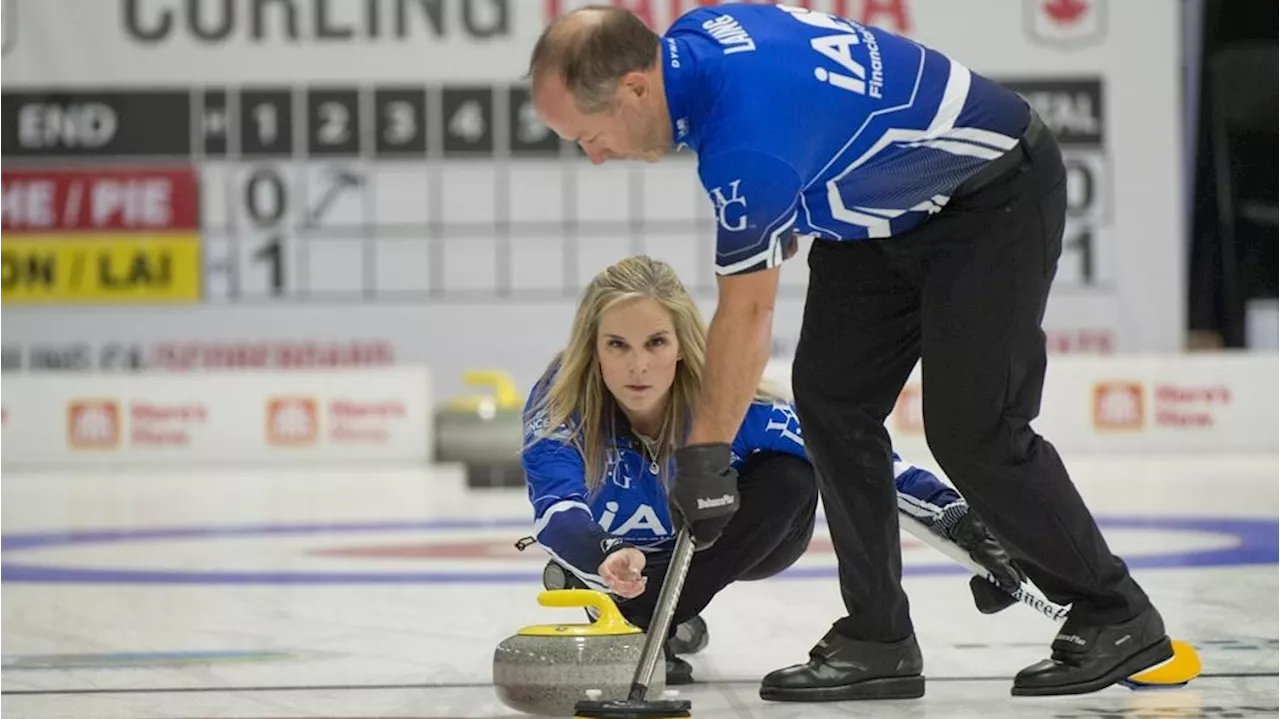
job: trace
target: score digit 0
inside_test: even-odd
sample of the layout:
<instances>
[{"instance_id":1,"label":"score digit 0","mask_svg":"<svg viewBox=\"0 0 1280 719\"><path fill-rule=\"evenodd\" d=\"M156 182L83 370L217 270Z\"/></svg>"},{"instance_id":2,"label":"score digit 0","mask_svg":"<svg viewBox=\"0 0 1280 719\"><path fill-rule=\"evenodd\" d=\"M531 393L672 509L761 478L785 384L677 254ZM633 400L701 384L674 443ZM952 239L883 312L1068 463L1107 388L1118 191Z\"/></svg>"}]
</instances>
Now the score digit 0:
<instances>
[{"instance_id":1,"label":"score digit 0","mask_svg":"<svg viewBox=\"0 0 1280 719\"><path fill-rule=\"evenodd\" d=\"M278 226L287 209L287 197L284 183L278 172L272 168L261 168L254 171L249 177L245 186L244 204L247 216L259 228L266 228Z\"/></svg>"}]
</instances>

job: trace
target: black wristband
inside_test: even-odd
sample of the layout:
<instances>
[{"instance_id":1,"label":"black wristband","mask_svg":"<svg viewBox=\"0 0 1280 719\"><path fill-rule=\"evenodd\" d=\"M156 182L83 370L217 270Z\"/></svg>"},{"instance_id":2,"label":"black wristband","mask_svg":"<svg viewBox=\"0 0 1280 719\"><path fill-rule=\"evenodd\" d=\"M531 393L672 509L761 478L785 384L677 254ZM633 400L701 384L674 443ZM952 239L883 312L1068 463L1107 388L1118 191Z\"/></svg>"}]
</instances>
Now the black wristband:
<instances>
[{"instance_id":1,"label":"black wristband","mask_svg":"<svg viewBox=\"0 0 1280 719\"><path fill-rule=\"evenodd\" d=\"M600 544L602 552L601 557L602 561L612 554L627 548L633 547L621 538L615 536L611 536L601 540Z\"/></svg>"}]
</instances>

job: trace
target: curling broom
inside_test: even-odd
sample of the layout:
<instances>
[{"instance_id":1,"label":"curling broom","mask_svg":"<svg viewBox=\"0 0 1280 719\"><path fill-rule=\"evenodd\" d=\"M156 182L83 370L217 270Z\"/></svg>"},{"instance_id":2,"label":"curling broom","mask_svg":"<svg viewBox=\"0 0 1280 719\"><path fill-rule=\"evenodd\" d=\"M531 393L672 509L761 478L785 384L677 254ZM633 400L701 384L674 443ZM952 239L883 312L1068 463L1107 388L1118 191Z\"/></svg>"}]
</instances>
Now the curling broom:
<instances>
[{"instance_id":1,"label":"curling broom","mask_svg":"<svg viewBox=\"0 0 1280 719\"><path fill-rule=\"evenodd\" d=\"M1201 662L1195 649L1189 643L1171 638L1174 653L1171 658L1128 677L1120 683L1131 689L1141 689L1183 686L1201 673ZM997 585L995 578L963 549L933 532L923 522L907 513L899 511L900 526L918 539L964 566L977 575ZM1040 596L1032 583L1025 580L1010 596L1041 614L1057 622L1064 621L1070 608L1058 605Z\"/></svg>"}]
</instances>

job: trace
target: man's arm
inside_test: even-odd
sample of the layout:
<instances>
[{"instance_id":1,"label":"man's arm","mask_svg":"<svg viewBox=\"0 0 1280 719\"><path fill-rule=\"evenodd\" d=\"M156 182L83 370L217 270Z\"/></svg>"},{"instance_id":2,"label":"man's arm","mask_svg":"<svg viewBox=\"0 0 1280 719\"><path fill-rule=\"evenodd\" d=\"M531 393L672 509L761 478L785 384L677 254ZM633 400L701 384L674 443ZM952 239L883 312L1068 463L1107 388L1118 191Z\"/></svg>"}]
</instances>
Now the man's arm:
<instances>
[{"instance_id":1,"label":"man's arm","mask_svg":"<svg viewBox=\"0 0 1280 719\"><path fill-rule=\"evenodd\" d=\"M718 277L718 304L708 329L706 362L701 392L687 444L731 443L736 435L761 378L770 355L771 331L780 267L776 266L745 274Z\"/></svg>"},{"instance_id":2,"label":"man's arm","mask_svg":"<svg viewBox=\"0 0 1280 719\"><path fill-rule=\"evenodd\" d=\"M719 292L718 304L709 327L706 356L699 399L685 444L675 452L676 475L671 496L673 510L693 532L696 546L706 546L715 541L738 507L737 475L732 466L732 446L763 373L770 353L770 336L780 268L791 246L802 184L795 170L777 158L757 151L737 150L700 158L699 175L711 199L719 228L715 247Z\"/></svg>"}]
</instances>

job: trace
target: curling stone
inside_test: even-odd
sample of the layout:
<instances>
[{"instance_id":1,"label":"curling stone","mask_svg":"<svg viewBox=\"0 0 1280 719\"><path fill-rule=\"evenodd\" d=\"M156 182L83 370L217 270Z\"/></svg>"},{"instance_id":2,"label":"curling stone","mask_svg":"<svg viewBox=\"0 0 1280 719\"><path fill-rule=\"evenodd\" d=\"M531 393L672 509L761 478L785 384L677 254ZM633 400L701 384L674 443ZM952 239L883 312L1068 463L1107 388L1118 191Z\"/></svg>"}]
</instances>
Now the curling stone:
<instances>
[{"instance_id":1,"label":"curling stone","mask_svg":"<svg viewBox=\"0 0 1280 719\"><path fill-rule=\"evenodd\" d=\"M523 487L524 479L519 457L523 442L522 410L523 402L510 375L497 370L473 370L465 373L463 379L465 385L491 387L492 393L451 398L434 414L436 461L461 463L465 468L468 485L472 487Z\"/></svg>"},{"instance_id":2,"label":"curling stone","mask_svg":"<svg viewBox=\"0 0 1280 719\"><path fill-rule=\"evenodd\" d=\"M590 623L527 626L502 642L495 648L493 663L493 681L498 698L508 707L528 714L563 717L573 716L577 702L589 697L605 701L626 699L644 648L645 633L625 620L610 597L605 593L584 589L545 590L538 595L539 604L550 607L594 607L598 618ZM660 664L649 685L649 696L661 696L665 688L665 675Z\"/></svg>"}]
</instances>

